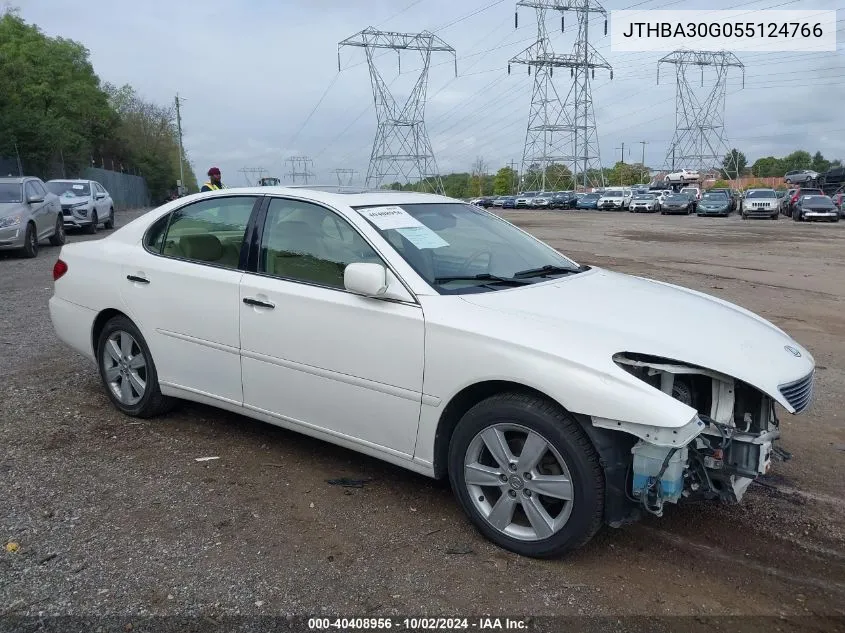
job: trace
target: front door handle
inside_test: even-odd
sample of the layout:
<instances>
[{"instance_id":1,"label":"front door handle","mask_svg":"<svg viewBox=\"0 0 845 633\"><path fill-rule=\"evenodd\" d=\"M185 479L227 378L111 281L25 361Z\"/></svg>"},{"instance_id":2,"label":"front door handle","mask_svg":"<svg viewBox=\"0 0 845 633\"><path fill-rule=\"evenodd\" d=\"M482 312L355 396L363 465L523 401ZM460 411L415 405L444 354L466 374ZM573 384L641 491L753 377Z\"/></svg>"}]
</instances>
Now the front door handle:
<instances>
[{"instance_id":1,"label":"front door handle","mask_svg":"<svg viewBox=\"0 0 845 633\"><path fill-rule=\"evenodd\" d=\"M127 280L134 282L146 284L148 284L151 282L149 280L143 277L138 276L134 275L127 275Z\"/></svg>"},{"instance_id":2,"label":"front door handle","mask_svg":"<svg viewBox=\"0 0 845 633\"><path fill-rule=\"evenodd\" d=\"M244 303L251 306L271 309L276 308L274 304L269 302L265 302L254 298L247 297L243 299Z\"/></svg>"}]
</instances>

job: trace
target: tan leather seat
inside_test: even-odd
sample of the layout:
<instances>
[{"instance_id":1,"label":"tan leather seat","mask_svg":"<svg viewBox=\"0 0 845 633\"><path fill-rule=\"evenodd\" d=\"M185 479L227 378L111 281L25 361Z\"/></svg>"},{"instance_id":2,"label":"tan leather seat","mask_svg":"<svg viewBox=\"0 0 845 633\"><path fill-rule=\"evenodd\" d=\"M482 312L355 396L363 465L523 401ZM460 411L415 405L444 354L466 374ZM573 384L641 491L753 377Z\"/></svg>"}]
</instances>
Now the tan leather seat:
<instances>
[{"instance_id":1,"label":"tan leather seat","mask_svg":"<svg viewBox=\"0 0 845 633\"><path fill-rule=\"evenodd\" d=\"M265 270L269 273L277 276L343 288L343 271L341 266L334 262L324 259L325 255L320 232L304 221L283 221L272 228L268 240L268 247L265 253Z\"/></svg>"},{"instance_id":2,"label":"tan leather seat","mask_svg":"<svg viewBox=\"0 0 845 633\"><path fill-rule=\"evenodd\" d=\"M217 263L223 255L224 251L223 245L217 237L211 234L205 233L206 234L186 235L180 236L179 245L186 258L213 263Z\"/></svg>"}]
</instances>

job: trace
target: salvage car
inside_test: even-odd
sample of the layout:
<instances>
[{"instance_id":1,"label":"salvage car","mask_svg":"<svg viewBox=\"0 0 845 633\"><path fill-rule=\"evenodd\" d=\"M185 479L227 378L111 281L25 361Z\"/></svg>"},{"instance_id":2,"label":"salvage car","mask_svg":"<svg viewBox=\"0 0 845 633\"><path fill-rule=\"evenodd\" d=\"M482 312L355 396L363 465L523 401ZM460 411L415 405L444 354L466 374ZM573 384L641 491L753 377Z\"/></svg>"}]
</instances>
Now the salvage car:
<instances>
[{"instance_id":1,"label":"salvage car","mask_svg":"<svg viewBox=\"0 0 845 633\"><path fill-rule=\"evenodd\" d=\"M59 200L57 196L46 189L43 181L36 177L0 178L0 251L15 250L25 257L34 259L38 254L40 241L46 239L54 246L59 246L65 243L66 238Z\"/></svg>"},{"instance_id":2,"label":"salvage car","mask_svg":"<svg viewBox=\"0 0 845 633\"><path fill-rule=\"evenodd\" d=\"M631 198L631 194L622 189L607 189L597 201L597 208L601 210L624 210L628 208Z\"/></svg>"},{"instance_id":3,"label":"salvage car","mask_svg":"<svg viewBox=\"0 0 845 633\"><path fill-rule=\"evenodd\" d=\"M54 267L50 317L59 339L95 363L107 397L124 415L147 419L170 411L180 399L204 403L319 438L435 478L448 479L461 506L480 533L502 547L525 556L556 556L587 543L603 523L620 526L645 514L662 515L665 504L708 499L738 503L752 480L770 471L781 430L776 403L792 414L805 410L811 402L815 364L810 352L773 324L737 305L679 286L580 264L491 212L444 196L407 192L331 193L297 187L208 191L181 198L140 216L103 239L64 245Z\"/></svg>"},{"instance_id":4,"label":"salvage car","mask_svg":"<svg viewBox=\"0 0 845 633\"><path fill-rule=\"evenodd\" d=\"M586 193L577 199L576 204L576 209L597 209L598 202L601 197L601 194L595 193Z\"/></svg>"},{"instance_id":5,"label":"salvage car","mask_svg":"<svg viewBox=\"0 0 845 633\"><path fill-rule=\"evenodd\" d=\"M801 170L794 170L787 172L784 176L784 182L788 184L803 184L817 180L819 176L819 173L815 171L807 169Z\"/></svg>"},{"instance_id":6,"label":"salvage car","mask_svg":"<svg viewBox=\"0 0 845 633\"><path fill-rule=\"evenodd\" d=\"M633 194L629 207L629 211L633 213L644 212L655 212L660 210L660 203L656 195L651 193L644 194Z\"/></svg>"},{"instance_id":7,"label":"salvage car","mask_svg":"<svg viewBox=\"0 0 845 633\"><path fill-rule=\"evenodd\" d=\"M676 194L666 195L661 205L661 215L674 214L689 214L693 213L695 206L694 200L687 194Z\"/></svg>"},{"instance_id":8,"label":"salvage car","mask_svg":"<svg viewBox=\"0 0 845 633\"><path fill-rule=\"evenodd\" d=\"M726 217L730 214L731 206L731 200L724 192L706 192L696 207L696 212L699 217L707 215L723 216Z\"/></svg>"},{"instance_id":9,"label":"salvage car","mask_svg":"<svg viewBox=\"0 0 845 633\"><path fill-rule=\"evenodd\" d=\"M746 192L741 205L741 213L742 219L747 219L753 217L758 217L769 218L775 220L779 218L780 199L774 189L751 189Z\"/></svg>"},{"instance_id":10,"label":"salvage car","mask_svg":"<svg viewBox=\"0 0 845 633\"><path fill-rule=\"evenodd\" d=\"M676 184L692 182L696 182L700 180L700 173L696 170L681 169L680 171L673 172L664 176L664 182Z\"/></svg>"},{"instance_id":11,"label":"salvage car","mask_svg":"<svg viewBox=\"0 0 845 633\"><path fill-rule=\"evenodd\" d=\"M63 216L66 229L74 228L82 229L91 234L96 233L100 223L107 229L114 229L114 203L110 194L99 182L90 180L54 180L47 181L46 186L53 194L58 196L61 202Z\"/></svg>"},{"instance_id":12,"label":"salvage car","mask_svg":"<svg viewBox=\"0 0 845 633\"><path fill-rule=\"evenodd\" d=\"M840 216L839 211L830 197L825 195L806 195L800 197L793 208L793 221L827 220L835 222L839 222Z\"/></svg>"},{"instance_id":13,"label":"salvage car","mask_svg":"<svg viewBox=\"0 0 845 633\"><path fill-rule=\"evenodd\" d=\"M529 191L518 195L516 198L515 207L518 208L527 208L532 206L532 199L536 196L538 192L533 191Z\"/></svg>"}]
</instances>

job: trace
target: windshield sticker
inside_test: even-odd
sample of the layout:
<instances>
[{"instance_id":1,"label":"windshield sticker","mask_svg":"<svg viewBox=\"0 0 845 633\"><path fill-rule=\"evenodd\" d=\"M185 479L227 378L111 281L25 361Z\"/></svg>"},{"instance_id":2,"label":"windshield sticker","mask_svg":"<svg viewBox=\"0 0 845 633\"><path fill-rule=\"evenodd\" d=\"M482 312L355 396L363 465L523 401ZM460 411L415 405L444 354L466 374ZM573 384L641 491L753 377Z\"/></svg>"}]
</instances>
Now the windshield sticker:
<instances>
[{"instance_id":1,"label":"windshield sticker","mask_svg":"<svg viewBox=\"0 0 845 633\"><path fill-rule=\"evenodd\" d=\"M397 232L419 249L432 249L450 245L444 240L432 230L424 225L419 225L421 226L397 228Z\"/></svg>"},{"instance_id":2,"label":"windshield sticker","mask_svg":"<svg viewBox=\"0 0 845 633\"><path fill-rule=\"evenodd\" d=\"M383 230L406 228L418 228L423 226L420 222L400 207L393 205L359 210L360 214L372 222L378 229Z\"/></svg>"},{"instance_id":3,"label":"windshield sticker","mask_svg":"<svg viewBox=\"0 0 845 633\"><path fill-rule=\"evenodd\" d=\"M75 184L71 186L75 190L82 190L84 189L84 185L80 184Z\"/></svg>"}]
</instances>

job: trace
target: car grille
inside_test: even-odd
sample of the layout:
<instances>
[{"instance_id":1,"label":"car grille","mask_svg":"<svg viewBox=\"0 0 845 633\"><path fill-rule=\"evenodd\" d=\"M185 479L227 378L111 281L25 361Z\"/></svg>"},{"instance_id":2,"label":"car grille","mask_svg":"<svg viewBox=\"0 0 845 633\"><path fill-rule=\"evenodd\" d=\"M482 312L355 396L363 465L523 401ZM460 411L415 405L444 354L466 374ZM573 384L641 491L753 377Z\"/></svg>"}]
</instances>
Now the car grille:
<instances>
[{"instance_id":1,"label":"car grille","mask_svg":"<svg viewBox=\"0 0 845 633\"><path fill-rule=\"evenodd\" d=\"M780 386L779 390L784 397L795 410L796 412L800 412L806 409L810 403L813 392L813 386L814 372L812 372L805 377L797 381Z\"/></svg>"}]
</instances>

